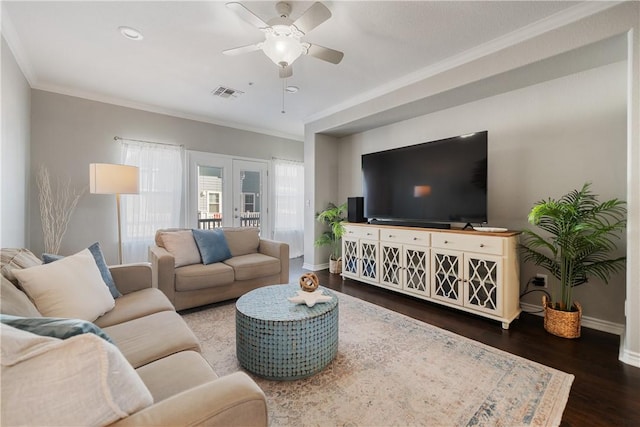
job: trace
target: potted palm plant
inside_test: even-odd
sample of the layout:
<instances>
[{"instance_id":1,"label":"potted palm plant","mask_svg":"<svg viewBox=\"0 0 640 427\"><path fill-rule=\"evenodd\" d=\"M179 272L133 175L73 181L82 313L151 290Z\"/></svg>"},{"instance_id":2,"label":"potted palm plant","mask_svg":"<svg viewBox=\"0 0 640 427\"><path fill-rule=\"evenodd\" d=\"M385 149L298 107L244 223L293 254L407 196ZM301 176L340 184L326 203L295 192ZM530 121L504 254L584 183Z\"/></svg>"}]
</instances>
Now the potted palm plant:
<instances>
[{"instance_id":1,"label":"potted palm plant","mask_svg":"<svg viewBox=\"0 0 640 427\"><path fill-rule=\"evenodd\" d=\"M559 282L552 292L551 302L543 295L543 305L545 316L544 325L546 330L552 334L567 338L575 338L580 337L581 305L573 299L573 288L587 282L589 277L595 276L607 284L612 273L624 270L625 257L609 258L609 253L616 248L614 239L618 239L626 224L626 203L615 198L604 202L599 202L596 195L591 192L590 183L585 183L581 190L574 190L556 200L550 198L536 203L529 214L528 221L545 232L544 236L528 229L523 230L523 243L521 247L524 261L529 261L548 270Z\"/></svg>"},{"instance_id":2,"label":"potted palm plant","mask_svg":"<svg viewBox=\"0 0 640 427\"><path fill-rule=\"evenodd\" d=\"M333 203L329 203L326 209L317 214L316 219L321 223L329 227L320 237L316 239L315 244L317 247L326 246L330 247L329 269L330 273L341 274L341 239L344 233L344 228L343 223L345 219L343 215L347 207L346 203L337 206Z\"/></svg>"}]
</instances>

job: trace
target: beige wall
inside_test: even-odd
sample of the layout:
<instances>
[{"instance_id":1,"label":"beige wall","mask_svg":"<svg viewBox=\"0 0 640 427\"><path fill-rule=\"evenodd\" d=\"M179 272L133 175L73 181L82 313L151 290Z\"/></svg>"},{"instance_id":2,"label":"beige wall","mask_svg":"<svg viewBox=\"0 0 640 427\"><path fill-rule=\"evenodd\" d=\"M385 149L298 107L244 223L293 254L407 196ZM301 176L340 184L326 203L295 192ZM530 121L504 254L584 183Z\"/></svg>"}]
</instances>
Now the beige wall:
<instances>
[{"instance_id":1,"label":"beige wall","mask_svg":"<svg viewBox=\"0 0 640 427\"><path fill-rule=\"evenodd\" d=\"M329 248L325 246L315 249L314 240L319 237L325 229L318 227L315 218L316 214L324 209L330 202L338 205L345 202L335 198L339 190L339 177L337 173L339 162L338 152L339 148L338 139L330 136L318 134L311 139L306 138L304 143L305 159L305 234L304 249L305 255L304 268L315 270L329 267ZM309 259L306 254L313 253L313 258ZM308 166L314 163L314 167Z\"/></svg>"},{"instance_id":2,"label":"beige wall","mask_svg":"<svg viewBox=\"0 0 640 427\"><path fill-rule=\"evenodd\" d=\"M0 152L1 163L0 170L1 189L0 206L0 247L25 247L28 239L27 217L28 207L27 203L29 190L28 185L30 145L30 88L3 36L1 42L1 84L2 136Z\"/></svg>"},{"instance_id":3,"label":"beige wall","mask_svg":"<svg viewBox=\"0 0 640 427\"><path fill-rule=\"evenodd\" d=\"M558 197L588 181L593 182L593 189L604 198L626 198L626 61L624 61L507 93L340 139L340 183L339 200L363 194L360 167L362 154L484 130L489 131L488 160L488 225L520 229L527 226L526 218L531 207L536 201L549 197ZM583 303L585 315L620 324L624 322L625 276L620 273L606 286L596 280L575 289L575 298ZM548 274L544 269L523 265L521 284L537 272ZM522 301L538 305L542 294L534 293ZM618 249L619 255L625 255L626 247L624 238Z\"/></svg>"},{"instance_id":4,"label":"beige wall","mask_svg":"<svg viewBox=\"0 0 640 427\"><path fill-rule=\"evenodd\" d=\"M275 157L303 160L303 146L302 142L149 112L38 90L32 90L31 165L31 204L37 206L34 174L42 163L48 167L52 175L71 178L72 184L78 187L88 187L88 165L95 162L120 163L120 148L113 136L159 142L181 144L187 149L268 160ZM75 252L98 240L103 246L108 263L116 263L117 239L115 200L113 196L85 194L81 199L69 225L68 231L63 240L61 253L66 254ZM38 209L31 209L29 219L31 235L28 245L37 255L44 249Z\"/></svg>"}]
</instances>

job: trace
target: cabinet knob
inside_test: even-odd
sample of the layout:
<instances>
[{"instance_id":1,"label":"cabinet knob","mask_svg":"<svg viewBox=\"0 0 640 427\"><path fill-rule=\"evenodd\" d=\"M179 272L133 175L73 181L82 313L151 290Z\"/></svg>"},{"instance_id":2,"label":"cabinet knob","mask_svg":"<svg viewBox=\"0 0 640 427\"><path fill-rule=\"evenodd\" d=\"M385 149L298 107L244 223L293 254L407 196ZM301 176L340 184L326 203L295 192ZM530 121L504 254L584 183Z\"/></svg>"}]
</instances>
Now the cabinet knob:
<instances>
[{"instance_id":1,"label":"cabinet knob","mask_svg":"<svg viewBox=\"0 0 640 427\"><path fill-rule=\"evenodd\" d=\"M449 243L446 239L444 242L444 244L448 244Z\"/></svg>"},{"instance_id":2,"label":"cabinet knob","mask_svg":"<svg viewBox=\"0 0 640 427\"><path fill-rule=\"evenodd\" d=\"M416 237L413 238L414 242L415 241L419 239Z\"/></svg>"},{"instance_id":3,"label":"cabinet knob","mask_svg":"<svg viewBox=\"0 0 640 427\"><path fill-rule=\"evenodd\" d=\"M367 233L367 237L368 236L372 235L372 233Z\"/></svg>"},{"instance_id":4,"label":"cabinet knob","mask_svg":"<svg viewBox=\"0 0 640 427\"><path fill-rule=\"evenodd\" d=\"M484 248L486 246L484 244L480 244L480 248Z\"/></svg>"},{"instance_id":5,"label":"cabinet knob","mask_svg":"<svg viewBox=\"0 0 640 427\"><path fill-rule=\"evenodd\" d=\"M394 235L389 235L389 238L393 238L396 236Z\"/></svg>"}]
</instances>

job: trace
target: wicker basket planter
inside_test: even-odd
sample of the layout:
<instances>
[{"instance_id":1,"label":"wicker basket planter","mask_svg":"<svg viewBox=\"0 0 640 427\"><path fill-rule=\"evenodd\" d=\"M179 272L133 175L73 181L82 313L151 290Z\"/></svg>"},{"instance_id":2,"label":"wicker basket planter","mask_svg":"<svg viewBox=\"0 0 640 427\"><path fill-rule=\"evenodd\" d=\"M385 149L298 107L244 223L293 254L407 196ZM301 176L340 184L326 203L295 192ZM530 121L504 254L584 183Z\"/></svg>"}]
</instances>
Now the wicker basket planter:
<instances>
[{"instance_id":1,"label":"wicker basket planter","mask_svg":"<svg viewBox=\"0 0 640 427\"><path fill-rule=\"evenodd\" d=\"M342 271L342 258L340 258L337 260L330 259L329 262L329 272L335 274L340 274Z\"/></svg>"},{"instance_id":2,"label":"wicker basket planter","mask_svg":"<svg viewBox=\"0 0 640 427\"><path fill-rule=\"evenodd\" d=\"M544 311L544 327L546 331L554 335L565 338L576 338L580 337L581 331L581 326L582 308L579 302L574 302L574 307L578 310L569 312L552 308L552 303L548 299L546 295L543 295L542 299Z\"/></svg>"}]
</instances>

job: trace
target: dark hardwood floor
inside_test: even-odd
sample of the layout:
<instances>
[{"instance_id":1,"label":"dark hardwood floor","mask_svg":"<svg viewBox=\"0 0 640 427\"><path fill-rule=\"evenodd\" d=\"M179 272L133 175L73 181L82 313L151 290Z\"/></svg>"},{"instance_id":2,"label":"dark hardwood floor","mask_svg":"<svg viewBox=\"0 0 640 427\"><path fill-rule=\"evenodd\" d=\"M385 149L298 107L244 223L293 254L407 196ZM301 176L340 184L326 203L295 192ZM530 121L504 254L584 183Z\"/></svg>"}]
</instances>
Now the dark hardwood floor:
<instances>
[{"instance_id":1,"label":"dark hardwood floor","mask_svg":"<svg viewBox=\"0 0 640 427\"><path fill-rule=\"evenodd\" d=\"M511 353L575 375L568 402L563 415L562 426L640 426L640 369L624 364L618 360L620 336L610 334L582 327L582 337L573 340L556 337L544 331L542 317L524 313L512 323L509 330L503 330L500 323L373 286L347 279L324 270L315 272L323 286L370 302ZM293 268L290 276L293 280L299 276Z\"/></svg>"}]
</instances>

